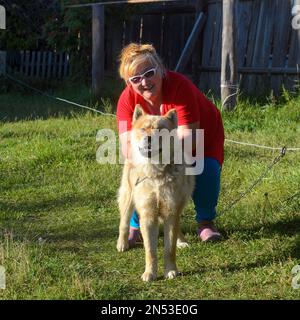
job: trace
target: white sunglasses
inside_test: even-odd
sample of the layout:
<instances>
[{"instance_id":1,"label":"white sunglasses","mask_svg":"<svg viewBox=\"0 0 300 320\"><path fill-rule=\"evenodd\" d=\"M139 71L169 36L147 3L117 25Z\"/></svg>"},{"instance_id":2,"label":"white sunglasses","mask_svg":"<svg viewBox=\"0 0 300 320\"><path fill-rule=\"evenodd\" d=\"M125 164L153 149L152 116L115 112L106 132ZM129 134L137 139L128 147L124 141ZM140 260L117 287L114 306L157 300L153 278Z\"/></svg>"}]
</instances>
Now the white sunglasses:
<instances>
[{"instance_id":1,"label":"white sunglasses","mask_svg":"<svg viewBox=\"0 0 300 320\"><path fill-rule=\"evenodd\" d=\"M129 81L133 84L139 84L142 80L144 78L152 78L156 73L157 72L157 68L153 68L146 71L146 72L140 75L138 75L128 78Z\"/></svg>"}]
</instances>

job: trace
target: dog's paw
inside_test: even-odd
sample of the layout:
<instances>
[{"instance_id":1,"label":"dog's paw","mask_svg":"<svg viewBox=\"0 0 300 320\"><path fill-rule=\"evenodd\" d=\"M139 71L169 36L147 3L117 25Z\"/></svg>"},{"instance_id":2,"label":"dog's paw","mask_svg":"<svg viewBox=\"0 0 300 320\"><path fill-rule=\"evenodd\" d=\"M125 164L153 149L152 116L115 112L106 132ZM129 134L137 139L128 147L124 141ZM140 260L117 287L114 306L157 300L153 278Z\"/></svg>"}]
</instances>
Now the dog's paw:
<instances>
[{"instance_id":1,"label":"dog's paw","mask_svg":"<svg viewBox=\"0 0 300 320\"><path fill-rule=\"evenodd\" d=\"M157 277L156 273L146 272L145 271L141 277L142 280L146 282L148 282L153 281L157 279Z\"/></svg>"},{"instance_id":2,"label":"dog's paw","mask_svg":"<svg viewBox=\"0 0 300 320\"><path fill-rule=\"evenodd\" d=\"M178 276L178 271L176 270L166 270L164 274L165 278L168 279L172 279L176 278L177 274Z\"/></svg>"},{"instance_id":3,"label":"dog's paw","mask_svg":"<svg viewBox=\"0 0 300 320\"><path fill-rule=\"evenodd\" d=\"M185 241L183 241L179 239L178 238L176 244L177 248L178 248L182 249L180 248L185 248L189 247L189 244Z\"/></svg>"},{"instance_id":4,"label":"dog's paw","mask_svg":"<svg viewBox=\"0 0 300 320\"><path fill-rule=\"evenodd\" d=\"M119 239L117 243L117 247L116 245L118 252L123 252L129 249L129 245L128 241L124 241Z\"/></svg>"}]
</instances>

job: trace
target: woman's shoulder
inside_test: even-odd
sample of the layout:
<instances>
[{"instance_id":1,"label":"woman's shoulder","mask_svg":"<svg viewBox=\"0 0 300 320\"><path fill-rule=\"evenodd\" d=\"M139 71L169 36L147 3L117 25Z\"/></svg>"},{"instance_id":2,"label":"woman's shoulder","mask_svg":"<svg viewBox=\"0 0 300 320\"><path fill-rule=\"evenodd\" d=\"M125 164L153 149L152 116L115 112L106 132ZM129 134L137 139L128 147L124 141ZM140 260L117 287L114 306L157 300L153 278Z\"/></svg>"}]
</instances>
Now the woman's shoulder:
<instances>
[{"instance_id":1,"label":"woman's shoulder","mask_svg":"<svg viewBox=\"0 0 300 320\"><path fill-rule=\"evenodd\" d=\"M169 87L182 87L180 86L187 87L185 86L195 87L195 86L191 80L186 76L185 75L174 71L168 70L166 76L166 85Z\"/></svg>"},{"instance_id":2,"label":"woman's shoulder","mask_svg":"<svg viewBox=\"0 0 300 320\"><path fill-rule=\"evenodd\" d=\"M130 86L126 86L122 91L119 97L119 101L125 99L129 99L133 97L132 93L129 87Z\"/></svg>"},{"instance_id":3,"label":"woman's shoulder","mask_svg":"<svg viewBox=\"0 0 300 320\"><path fill-rule=\"evenodd\" d=\"M131 90L129 86L126 86L121 93L118 100L118 106L116 107L120 108L118 107L130 106L136 103L136 98L134 93L133 90Z\"/></svg>"}]
</instances>

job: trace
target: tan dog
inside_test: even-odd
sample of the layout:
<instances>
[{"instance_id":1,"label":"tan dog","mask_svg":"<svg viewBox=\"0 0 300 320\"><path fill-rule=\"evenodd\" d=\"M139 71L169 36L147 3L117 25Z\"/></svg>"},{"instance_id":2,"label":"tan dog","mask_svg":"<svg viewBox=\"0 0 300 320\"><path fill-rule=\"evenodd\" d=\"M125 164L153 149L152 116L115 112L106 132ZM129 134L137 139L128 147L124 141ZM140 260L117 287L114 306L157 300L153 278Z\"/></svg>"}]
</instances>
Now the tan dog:
<instances>
[{"instance_id":1,"label":"tan dog","mask_svg":"<svg viewBox=\"0 0 300 320\"><path fill-rule=\"evenodd\" d=\"M137 210L140 221L140 226L144 244L146 265L142 278L145 282L157 279L157 243L158 245L159 220L164 222L164 273L165 277L170 279L175 278L178 273L176 263L176 242L178 247L183 247L187 245L180 230L180 217L184 207L191 196L194 186L194 177L190 175L185 175L185 166L182 164L172 164L172 149L170 163L166 164L159 163L153 164L149 157L154 155L158 155L162 152L160 144L154 145L152 139L158 130L164 129L170 131L176 129L177 125L176 109L171 110L164 116L156 116L146 115L141 107L136 106L133 118L133 127L131 133L131 145L132 161L126 160L124 166L122 180L118 200L120 212L120 217L119 236L117 244L117 251L122 252L129 248L128 239L130 218L134 208Z\"/></svg>"}]
</instances>

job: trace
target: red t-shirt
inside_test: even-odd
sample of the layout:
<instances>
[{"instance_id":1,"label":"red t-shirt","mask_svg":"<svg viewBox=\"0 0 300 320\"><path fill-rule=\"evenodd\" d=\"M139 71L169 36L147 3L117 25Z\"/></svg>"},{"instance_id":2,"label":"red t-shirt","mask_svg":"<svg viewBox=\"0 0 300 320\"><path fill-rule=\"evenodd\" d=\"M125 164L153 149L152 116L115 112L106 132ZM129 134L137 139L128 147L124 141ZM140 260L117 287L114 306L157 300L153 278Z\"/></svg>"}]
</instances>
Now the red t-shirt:
<instances>
[{"instance_id":1,"label":"red t-shirt","mask_svg":"<svg viewBox=\"0 0 300 320\"><path fill-rule=\"evenodd\" d=\"M171 109L176 108L178 120L178 126L192 124L190 123L199 122L199 129L204 129L204 157L216 158L222 166L224 158L224 129L220 113L216 106L208 99L202 93L190 80L181 74L167 70L167 76L163 79L162 88L162 102L161 115L165 114ZM130 130L134 111L136 104L140 104L146 113L153 114L148 108L146 101L128 85L123 91L119 99L117 107L117 122L120 134ZM119 126L120 121L127 123L126 128Z\"/></svg>"}]
</instances>

